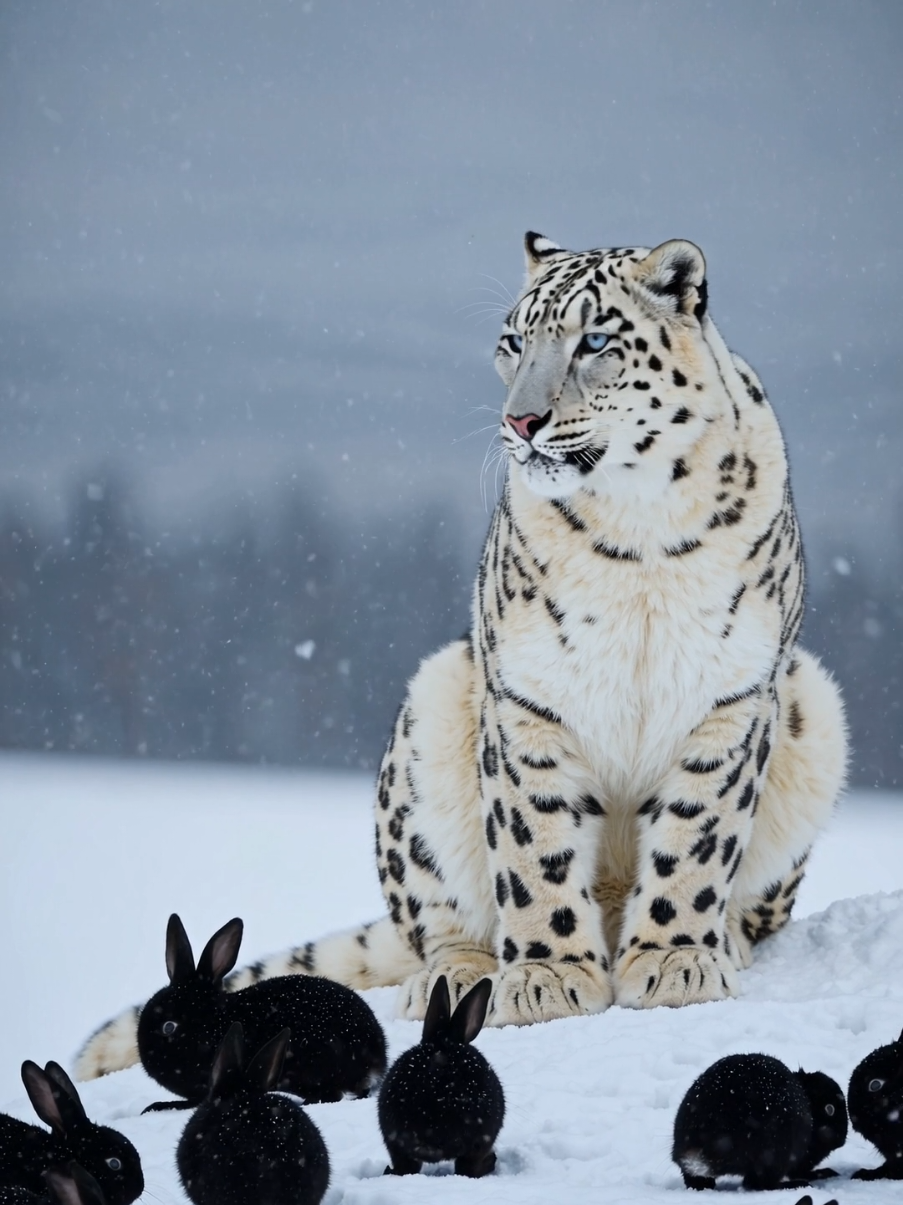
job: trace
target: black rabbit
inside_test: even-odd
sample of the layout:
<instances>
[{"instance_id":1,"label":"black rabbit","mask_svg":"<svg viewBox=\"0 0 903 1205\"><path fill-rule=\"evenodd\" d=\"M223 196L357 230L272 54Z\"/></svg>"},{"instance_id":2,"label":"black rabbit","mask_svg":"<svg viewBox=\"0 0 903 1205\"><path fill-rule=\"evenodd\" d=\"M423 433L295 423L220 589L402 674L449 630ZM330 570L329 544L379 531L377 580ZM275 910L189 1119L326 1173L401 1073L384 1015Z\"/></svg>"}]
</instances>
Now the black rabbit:
<instances>
[{"instance_id":1,"label":"black rabbit","mask_svg":"<svg viewBox=\"0 0 903 1205\"><path fill-rule=\"evenodd\" d=\"M142 1009L138 1023L138 1047L142 1064L149 1075L168 1090L187 1099L184 1105L160 1104L149 1108L190 1107L205 1097L215 1053L233 1021L241 1021L249 1048L256 1049L287 1026L293 1035L277 1088L299 1095L308 1103L340 1100L346 1092L365 1097L386 1069L386 1044L382 1029L369 1006L351 989L324 978L297 975L267 979L237 992L225 992L222 981L237 959L243 931L242 920L233 918L207 942L196 967L191 947L179 916L172 914L167 927L166 965L171 984L157 992Z\"/></svg>"},{"instance_id":2,"label":"black rabbit","mask_svg":"<svg viewBox=\"0 0 903 1205\"><path fill-rule=\"evenodd\" d=\"M851 1076L848 1092L850 1119L853 1128L874 1145L885 1159L884 1165L873 1169L861 1169L853 1174L853 1178L866 1180L885 1179L903 1180L903 1032L898 1039L871 1052L857 1065Z\"/></svg>"},{"instance_id":3,"label":"black rabbit","mask_svg":"<svg viewBox=\"0 0 903 1205\"><path fill-rule=\"evenodd\" d=\"M266 1043L246 1065L241 1023L231 1025L213 1061L207 1097L187 1123L176 1150L177 1168L186 1193L195 1205L318 1205L327 1188L330 1172L328 1154L320 1132L295 1099L271 1091L279 1082L290 1035L287 1029Z\"/></svg>"},{"instance_id":4,"label":"black rabbit","mask_svg":"<svg viewBox=\"0 0 903 1205\"><path fill-rule=\"evenodd\" d=\"M482 1027L492 987L491 980L482 979L463 997L452 1015L447 980L441 975L431 992L420 1043L401 1054L387 1073L379 1092L378 1120L391 1161L386 1174L402 1175L419 1172L423 1163L454 1159L457 1174L475 1177L486 1175L495 1168L496 1158L493 1147L504 1120L505 1106L503 1090L497 1075L482 1054L470 1045Z\"/></svg>"},{"instance_id":5,"label":"black rabbit","mask_svg":"<svg viewBox=\"0 0 903 1205\"><path fill-rule=\"evenodd\" d=\"M718 1175L739 1175L748 1190L807 1185L811 1179L820 1179L835 1174L827 1169L814 1173L815 1165L847 1139L847 1113L840 1085L822 1073L791 1072L781 1061L764 1054L734 1054L718 1060L694 1081L681 1103L675 1116L672 1158L680 1166L687 1189L714 1188Z\"/></svg>"},{"instance_id":6,"label":"black rabbit","mask_svg":"<svg viewBox=\"0 0 903 1205\"><path fill-rule=\"evenodd\" d=\"M107 1205L105 1196L95 1178L88 1173L74 1160L65 1167L53 1166L42 1174L47 1187L46 1195L39 1195L27 1189L14 1186L0 1186L0 1205Z\"/></svg>"},{"instance_id":7,"label":"black rabbit","mask_svg":"<svg viewBox=\"0 0 903 1205\"><path fill-rule=\"evenodd\" d=\"M22 1078L29 1098L39 1118L49 1126L51 1132L0 1113L0 1187L22 1189L41 1196L47 1196L43 1174L52 1165L65 1164L74 1159L98 1181L109 1205L129 1205L139 1197L145 1186L138 1152L128 1139L114 1129L92 1123L87 1117L75 1087L61 1066L51 1060L44 1070L28 1059L22 1066Z\"/></svg>"}]
</instances>

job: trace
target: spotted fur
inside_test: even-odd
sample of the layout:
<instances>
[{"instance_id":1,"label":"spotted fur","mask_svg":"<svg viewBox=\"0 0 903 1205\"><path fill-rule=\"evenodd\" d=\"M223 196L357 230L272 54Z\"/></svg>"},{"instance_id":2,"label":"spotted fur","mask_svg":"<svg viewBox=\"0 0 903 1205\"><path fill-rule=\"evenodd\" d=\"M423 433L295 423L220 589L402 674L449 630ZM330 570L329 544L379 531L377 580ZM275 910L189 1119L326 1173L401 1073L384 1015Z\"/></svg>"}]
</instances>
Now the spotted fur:
<instances>
[{"instance_id":1,"label":"spotted fur","mask_svg":"<svg viewBox=\"0 0 903 1205\"><path fill-rule=\"evenodd\" d=\"M812 843L829 818L846 770L846 733L839 691L816 660L796 644L804 608L804 562L780 429L756 374L726 348L708 313L704 256L689 242L573 253L528 234L526 288L504 324L495 361L508 390L501 429L510 469L489 529L475 590L471 633L425 661L411 682L380 770L376 795L376 853L389 916L366 929L341 934L264 961L254 973L323 972L358 987L399 982L401 1014L420 1018L438 975L446 975L454 999L487 973L494 978L489 1024L522 1023L622 1006L677 1005L732 996L755 943L787 922Z\"/></svg>"}]
</instances>

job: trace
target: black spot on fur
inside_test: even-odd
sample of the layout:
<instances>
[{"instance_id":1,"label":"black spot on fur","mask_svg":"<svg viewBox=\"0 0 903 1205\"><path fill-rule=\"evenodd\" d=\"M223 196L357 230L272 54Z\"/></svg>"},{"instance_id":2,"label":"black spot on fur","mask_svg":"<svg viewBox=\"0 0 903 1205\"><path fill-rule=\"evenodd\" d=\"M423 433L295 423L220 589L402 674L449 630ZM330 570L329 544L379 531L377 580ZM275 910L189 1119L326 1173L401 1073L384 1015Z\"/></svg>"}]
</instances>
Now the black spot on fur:
<instances>
[{"instance_id":1,"label":"black spot on fur","mask_svg":"<svg viewBox=\"0 0 903 1205\"><path fill-rule=\"evenodd\" d=\"M658 357L654 354L649 358L648 365L651 371L657 372L660 371L662 367L662 363Z\"/></svg>"},{"instance_id":2,"label":"black spot on fur","mask_svg":"<svg viewBox=\"0 0 903 1205\"><path fill-rule=\"evenodd\" d=\"M693 902L693 906L696 912L703 913L717 901L717 896L715 891L710 885L701 890L696 896Z\"/></svg>"},{"instance_id":3,"label":"black spot on fur","mask_svg":"<svg viewBox=\"0 0 903 1205\"><path fill-rule=\"evenodd\" d=\"M673 814L683 819L692 819L701 814L706 809L704 804L683 800L678 800L668 804L668 810Z\"/></svg>"},{"instance_id":4,"label":"black spot on fur","mask_svg":"<svg viewBox=\"0 0 903 1205\"><path fill-rule=\"evenodd\" d=\"M543 796L530 794L529 801L536 810L541 813L553 813L568 809L567 801L562 796Z\"/></svg>"},{"instance_id":5,"label":"black spot on fur","mask_svg":"<svg viewBox=\"0 0 903 1205\"><path fill-rule=\"evenodd\" d=\"M692 416L691 412L687 407L682 406L675 413L670 420L672 424L681 425L686 423Z\"/></svg>"},{"instance_id":6,"label":"black spot on fur","mask_svg":"<svg viewBox=\"0 0 903 1205\"><path fill-rule=\"evenodd\" d=\"M495 883L495 892L497 903L499 907L504 907L507 901L509 893L508 885L504 877L501 873L497 873Z\"/></svg>"},{"instance_id":7,"label":"black spot on fur","mask_svg":"<svg viewBox=\"0 0 903 1205\"><path fill-rule=\"evenodd\" d=\"M794 699L790 705L788 711L788 730L792 738L799 738L803 731L803 721L798 702Z\"/></svg>"},{"instance_id":8,"label":"black spot on fur","mask_svg":"<svg viewBox=\"0 0 903 1205\"><path fill-rule=\"evenodd\" d=\"M700 865L705 865L711 858L715 852L717 847L717 837L711 833L701 837L690 850L690 856L695 857Z\"/></svg>"},{"instance_id":9,"label":"black spot on fur","mask_svg":"<svg viewBox=\"0 0 903 1205\"><path fill-rule=\"evenodd\" d=\"M493 815L491 813L486 816L485 825L486 840L490 848L494 851L497 847L497 838L495 822Z\"/></svg>"},{"instance_id":10,"label":"black spot on fur","mask_svg":"<svg viewBox=\"0 0 903 1205\"><path fill-rule=\"evenodd\" d=\"M552 952L549 946L542 942L538 941L533 941L528 946L526 952L526 958L533 959L543 960L551 958Z\"/></svg>"},{"instance_id":11,"label":"black spot on fur","mask_svg":"<svg viewBox=\"0 0 903 1205\"><path fill-rule=\"evenodd\" d=\"M513 870L509 870L509 876L511 887L512 898L514 903L517 908L524 908L532 903L533 898L526 885L517 873Z\"/></svg>"},{"instance_id":12,"label":"black spot on fur","mask_svg":"<svg viewBox=\"0 0 903 1205\"><path fill-rule=\"evenodd\" d=\"M664 926L668 924L677 916L677 912L671 901L664 897L656 897L652 902L650 909L650 916L652 920L660 926Z\"/></svg>"},{"instance_id":13,"label":"black spot on fur","mask_svg":"<svg viewBox=\"0 0 903 1205\"><path fill-rule=\"evenodd\" d=\"M511 963L519 956L519 951L518 947L510 937L506 937L504 941L502 954L504 962Z\"/></svg>"},{"instance_id":14,"label":"black spot on fur","mask_svg":"<svg viewBox=\"0 0 903 1205\"><path fill-rule=\"evenodd\" d=\"M517 807L513 807L511 815L511 831L515 841L518 845L522 846L533 843L533 835L531 830L525 821L523 815Z\"/></svg>"},{"instance_id":15,"label":"black spot on fur","mask_svg":"<svg viewBox=\"0 0 903 1205\"><path fill-rule=\"evenodd\" d=\"M675 386L682 387L687 384L687 379L685 375L676 368L674 368L672 372L672 379Z\"/></svg>"},{"instance_id":16,"label":"black spot on fur","mask_svg":"<svg viewBox=\"0 0 903 1205\"><path fill-rule=\"evenodd\" d=\"M761 774L769 756L771 748L770 737L770 725L766 725L759 746L757 757L757 770Z\"/></svg>"},{"instance_id":17,"label":"black spot on fur","mask_svg":"<svg viewBox=\"0 0 903 1205\"><path fill-rule=\"evenodd\" d=\"M434 876L441 881L443 877L434 853L430 850L424 838L419 834L414 834L411 838L409 849L410 857L413 863L428 873Z\"/></svg>"},{"instance_id":18,"label":"black spot on fur","mask_svg":"<svg viewBox=\"0 0 903 1205\"><path fill-rule=\"evenodd\" d=\"M502 799L496 798L493 801L492 809L499 827L503 829L506 827L506 819Z\"/></svg>"},{"instance_id":19,"label":"black spot on fur","mask_svg":"<svg viewBox=\"0 0 903 1205\"><path fill-rule=\"evenodd\" d=\"M688 476L689 472L685 462L682 458L678 458L674 462L672 470L671 480L676 481Z\"/></svg>"},{"instance_id":20,"label":"black spot on fur","mask_svg":"<svg viewBox=\"0 0 903 1205\"><path fill-rule=\"evenodd\" d=\"M497 776L499 767L498 758L498 752L496 746L487 739L484 743L482 758L483 771L488 778L494 778Z\"/></svg>"},{"instance_id":21,"label":"black spot on fur","mask_svg":"<svg viewBox=\"0 0 903 1205\"><path fill-rule=\"evenodd\" d=\"M551 928L558 936L566 937L573 933L577 926L576 918L572 909L568 907L561 907L554 910L551 916L550 921Z\"/></svg>"},{"instance_id":22,"label":"black spot on fur","mask_svg":"<svg viewBox=\"0 0 903 1205\"><path fill-rule=\"evenodd\" d=\"M744 810L749 806L752 801L755 790L754 780L750 779L747 782L737 802L737 810Z\"/></svg>"},{"instance_id":23,"label":"black spot on fur","mask_svg":"<svg viewBox=\"0 0 903 1205\"><path fill-rule=\"evenodd\" d=\"M388 871L392 878L400 885L404 885L405 873L405 863L397 849L391 847L387 852L386 858Z\"/></svg>"},{"instance_id":24,"label":"black spot on fur","mask_svg":"<svg viewBox=\"0 0 903 1205\"><path fill-rule=\"evenodd\" d=\"M540 856L539 863L543 870L542 876L544 880L557 885L564 883L568 876L570 864L574 856L574 849L566 849L558 853Z\"/></svg>"},{"instance_id":25,"label":"black spot on fur","mask_svg":"<svg viewBox=\"0 0 903 1205\"><path fill-rule=\"evenodd\" d=\"M659 335L662 346L667 350L671 351L671 344L670 339L666 330L664 327L660 327Z\"/></svg>"},{"instance_id":26,"label":"black spot on fur","mask_svg":"<svg viewBox=\"0 0 903 1205\"><path fill-rule=\"evenodd\" d=\"M691 946L695 944L691 935L681 933L673 936L670 940L671 947Z\"/></svg>"},{"instance_id":27,"label":"black spot on fur","mask_svg":"<svg viewBox=\"0 0 903 1205\"><path fill-rule=\"evenodd\" d=\"M736 847L738 839L736 835L733 835L724 840L721 859L723 866L726 866L730 860Z\"/></svg>"},{"instance_id":28,"label":"black spot on fur","mask_svg":"<svg viewBox=\"0 0 903 1205\"><path fill-rule=\"evenodd\" d=\"M718 938L714 930L709 930L702 936L702 943L710 948L716 948L718 944Z\"/></svg>"},{"instance_id":29,"label":"black spot on fur","mask_svg":"<svg viewBox=\"0 0 903 1205\"><path fill-rule=\"evenodd\" d=\"M702 542L697 539L686 539L676 546L665 549L665 554L669 557L676 557L688 554L702 547Z\"/></svg>"},{"instance_id":30,"label":"black spot on fur","mask_svg":"<svg viewBox=\"0 0 903 1205\"><path fill-rule=\"evenodd\" d=\"M673 873L679 859L676 855L671 855L662 853L657 851L653 853L653 863L657 874L661 877L670 877Z\"/></svg>"},{"instance_id":31,"label":"black spot on fur","mask_svg":"<svg viewBox=\"0 0 903 1205\"><path fill-rule=\"evenodd\" d=\"M693 759L682 761L681 765L684 770L692 774L701 775L709 773L721 767L724 763L719 759Z\"/></svg>"}]
</instances>

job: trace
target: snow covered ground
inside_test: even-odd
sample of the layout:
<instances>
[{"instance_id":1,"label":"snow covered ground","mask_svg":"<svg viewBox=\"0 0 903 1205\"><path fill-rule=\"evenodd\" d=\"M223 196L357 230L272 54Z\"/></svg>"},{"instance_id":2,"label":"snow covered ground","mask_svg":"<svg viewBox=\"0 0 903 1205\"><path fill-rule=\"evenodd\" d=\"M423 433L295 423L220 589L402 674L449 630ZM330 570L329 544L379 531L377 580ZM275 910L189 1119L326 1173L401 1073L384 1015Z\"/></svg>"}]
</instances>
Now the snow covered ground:
<instances>
[{"instance_id":1,"label":"snow covered ground","mask_svg":"<svg viewBox=\"0 0 903 1205\"><path fill-rule=\"evenodd\" d=\"M0 1108L30 1118L17 1071L23 1058L70 1060L79 1042L97 1023L162 986L164 929L169 911L180 912L196 948L232 914L246 919L244 960L382 912L372 857L369 783L360 777L235 768L109 763L3 754L0 758L0 942L4 981L0 1001ZM718 1056L735 1051L763 1050L793 1065L824 1069L846 1086L851 1069L866 1052L900 1034L903 1018L903 797L860 793L849 797L813 860L793 926L766 945L753 968L742 976L743 996L727 1003L641 1013L623 1010L521 1030L486 1031L476 1040L504 1082L509 1112L499 1142L499 1174L480 1181L463 1181L441 1166L426 1178L383 1179L385 1159L372 1100L311 1107L329 1147L334 1171L326 1205L392 1205L397 1202L603 1203L672 1201L685 1190L668 1153L674 1111L693 1078ZM138 1115L161 1091L137 1068L82 1087L88 1113L128 1133L143 1155L148 1201L183 1205L172 1156L185 1114ZM849 1182L851 1170L881 1161L855 1134L831 1162L845 1177L812 1191L816 1205L838 1195L842 1204L901 1201L899 1184ZM386 1026L393 1054L417 1040L420 1026L392 1019L394 991L383 989L367 994Z\"/></svg>"}]
</instances>

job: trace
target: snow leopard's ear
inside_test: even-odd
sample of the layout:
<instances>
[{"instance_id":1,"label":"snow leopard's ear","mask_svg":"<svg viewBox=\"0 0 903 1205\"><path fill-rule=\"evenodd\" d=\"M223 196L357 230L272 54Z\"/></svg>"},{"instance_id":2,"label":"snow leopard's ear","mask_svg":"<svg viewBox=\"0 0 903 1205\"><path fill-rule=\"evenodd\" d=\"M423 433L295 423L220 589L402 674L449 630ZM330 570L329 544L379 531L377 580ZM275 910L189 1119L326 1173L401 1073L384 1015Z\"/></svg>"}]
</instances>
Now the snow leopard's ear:
<instances>
[{"instance_id":1,"label":"snow leopard's ear","mask_svg":"<svg viewBox=\"0 0 903 1205\"><path fill-rule=\"evenodd\" d=\"M678 313L695 316L701 323L706 311L707 302L706 263L702 252L694 243L679 239L668 241L655 248L635 268L635 279L657 298L675 306Z\"/></svg>"},{"instance_id":2,"label":"snow leopard's ear","mask_svg":"<svg viewBox=\"0 0 903 1205\"><path fill-rule=\"evenodd\" d=\"M565 256L569 253L551 240L535 232L527 232L524 239L526 266L526 281L527 287L535 282L548 268L555 259Z\"/></svg>"}]
</instances>

